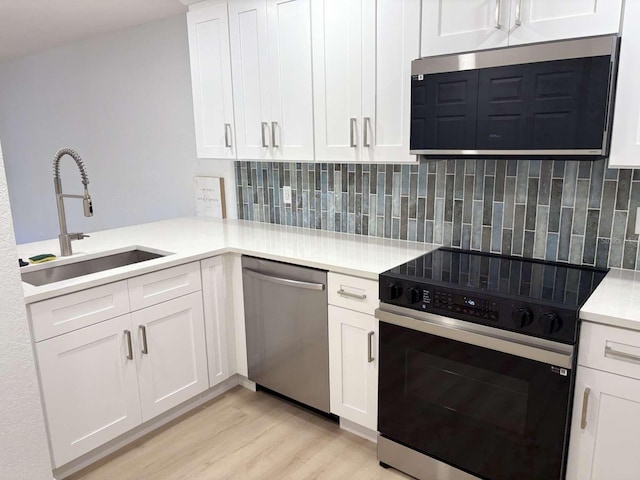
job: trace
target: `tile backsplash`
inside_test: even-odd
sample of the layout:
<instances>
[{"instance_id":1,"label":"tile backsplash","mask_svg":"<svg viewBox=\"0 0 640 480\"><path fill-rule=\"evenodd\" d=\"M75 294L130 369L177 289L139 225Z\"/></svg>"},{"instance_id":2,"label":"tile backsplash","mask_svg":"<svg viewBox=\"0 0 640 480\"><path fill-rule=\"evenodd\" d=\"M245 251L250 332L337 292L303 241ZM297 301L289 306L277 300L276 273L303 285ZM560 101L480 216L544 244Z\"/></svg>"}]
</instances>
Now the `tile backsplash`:
<instances>
[{"instance_id":1,"label":"tile backsplash","mask_svg":"<svg viewBox=\"0 0 640 480\"><path fill-rule=\"evenodd\" d=\"M417 165L381 164L330 164L235 162L239 218L256 221L367 235L435 243L468 249L590 265L640 269L639 237L634 232L636 210L640 205L640 170L608 169L605 161L499 160L449 160L424 162ZM282 189L286 184L292 188L292 205L284 205Z\"/></svg>"}]
</instances>

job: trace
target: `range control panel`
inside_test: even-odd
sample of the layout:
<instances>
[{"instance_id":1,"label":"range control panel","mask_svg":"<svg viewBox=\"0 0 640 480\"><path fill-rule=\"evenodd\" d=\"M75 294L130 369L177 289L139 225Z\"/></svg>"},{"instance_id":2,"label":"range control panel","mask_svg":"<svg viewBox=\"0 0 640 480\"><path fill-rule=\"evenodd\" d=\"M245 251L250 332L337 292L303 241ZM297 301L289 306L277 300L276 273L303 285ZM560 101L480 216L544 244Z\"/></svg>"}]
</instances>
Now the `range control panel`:
<instances>
[{"instance_id":1,"label":"range control panel","mask_svg":"<svg viewBox=\"0 0 640 480\"><path fill-rule=\"evenodd\" d=\"M572 344L577 341L577 311L553 308L540 304L523 302L516 299L509 299L433 286L414 284L404 281L392 279L388 280L381 277L379 284L379 297L381 302L471 322Z\"/></svg>"}]
</instances>

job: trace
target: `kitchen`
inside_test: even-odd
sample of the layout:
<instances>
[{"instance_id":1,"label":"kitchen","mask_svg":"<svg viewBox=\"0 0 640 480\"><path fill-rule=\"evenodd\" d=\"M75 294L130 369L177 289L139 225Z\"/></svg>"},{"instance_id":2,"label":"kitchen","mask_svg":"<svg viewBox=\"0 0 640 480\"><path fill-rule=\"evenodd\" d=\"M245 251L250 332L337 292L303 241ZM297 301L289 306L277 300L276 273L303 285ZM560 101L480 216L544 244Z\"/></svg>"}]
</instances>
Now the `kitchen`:
<instances>
[{"instance_id":1,"label":"kitchen","mask_svg":"<svg viewBox=\"0 0 640 480\"><path fill-rule=\"evenodd\" d=\"M0 94L3 116L0 125L18 244L56 237L57 229L50 174L38 174L61 145L75 147L83 156L89 172L96 216L84 220L80 207L70 203L67 208L72 227L91 232L193 214L191 183L194 175L223 175L229 196L227 202L240 218L367 235L446 245L596 266L623 267L622 280L637 264L637 238L632 229L638 204L636 170L607 168L607 161L474 160L428 161L400 164L383 163L404 160L397 152L400 147L380 145L380 164L358 157L346 157L362 150L348 146L350 130L338 134L347 138L340 148L320 144L318 139L333 133L315 130L317 163L270 163L258 142L271 139L274 118L251 122L255 153L246 153L237 158L263 160L243 162L196 160L194 128L186 26L183 16L69 45L54 51L8 62L0 70L0 83L9 86ZM603 17L576 28L572 38L619 31L620 4L614 30L601 30L612 21ZM492 27L499 35L512 28L515 9L500 1L503 29ZM616 114L620 114L620 96L627 91L623 104L633 110L633 94L620 76ZM390 116L403 114L396 95L380 107ZM65 185L73 188L77 174L71 162L62 165ZM410 61L425 53L417 45L397 64L408 72ZM374 114L366 115L364 99L354 129L361 133L365 117L375 126ZM295 210L283 203L281 186L291 186ZM455 52L481 48L478 38L474 47L456 46L450 37L445 44ZM92 238L73 243L78 252L90 251ZM389 68L387 82L402 81L405 74ZM557 40L563 29L548 29L543 40ZM342 88L327 80L326 88L339 97ZM384 61L395 61L396 51L382 51ZM308 92L299 98L298 113L310 99ZM292 158L303 161L310 152L297 150ZM45 200L36 204L33 192L47 192ZM241 24L230 20L232 40ZM405 33L420 39L419 25ZM235 105L235 128L240 128L239 106ZM492 22L495 2L477 2L490 7ZM313 99L317 114L323 99ZM424 19L429 2L421 2ZM35 130L37 142L25 136ZM634 161L632 153L619 161ZM333 28L340 29L340 14ZM219 138L224 146L226 131ZM162 50L163 58L152 55ZM33 150L19 150L29 144Z\"/></svg>"}]
</instances>

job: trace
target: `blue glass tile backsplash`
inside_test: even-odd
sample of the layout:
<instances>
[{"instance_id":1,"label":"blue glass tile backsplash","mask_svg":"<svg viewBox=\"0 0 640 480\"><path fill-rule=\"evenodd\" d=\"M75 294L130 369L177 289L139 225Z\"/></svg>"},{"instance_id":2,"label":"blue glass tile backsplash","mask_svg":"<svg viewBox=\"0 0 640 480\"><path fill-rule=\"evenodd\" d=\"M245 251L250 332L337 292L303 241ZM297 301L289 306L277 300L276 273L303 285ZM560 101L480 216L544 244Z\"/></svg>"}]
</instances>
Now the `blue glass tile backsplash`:
<instances>
[{"instance_id":1,"label":"blue glass tile backsplash","mask_svg":"<svg viewBox=\"0 0 640 480\"><path fill-rule=\"evenodd\" d=\"M425 162L413 165L387 164L331 164L235 162L239 218L256 221L365 235L430 242L468 249L589 265L640 269L638 237L634 232L636 210L640 205L640 170L608 169L605 161L499 160L449 160ZM292 186L292 205L283 204L282 186Z\"/></svg>"}]
</instances>

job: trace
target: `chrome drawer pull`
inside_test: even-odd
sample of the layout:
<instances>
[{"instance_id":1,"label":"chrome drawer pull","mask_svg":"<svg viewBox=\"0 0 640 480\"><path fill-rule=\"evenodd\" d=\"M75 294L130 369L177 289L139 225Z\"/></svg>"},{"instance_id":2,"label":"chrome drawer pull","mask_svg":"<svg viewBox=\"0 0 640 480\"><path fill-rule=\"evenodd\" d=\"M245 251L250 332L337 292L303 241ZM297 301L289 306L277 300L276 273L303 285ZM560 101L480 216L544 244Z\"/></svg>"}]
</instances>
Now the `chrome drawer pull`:
<instances>
[{"instance_id":1,"label":"chrome drawer pull","mask_svg":"<svg viewBox=\"0 0 640 480\"><path fill-rule=\"evenodd\" d=\"M226 148L230 148L232 147L231 138L231 134L230 129L231 131L231 126L228 122L224 124L225 128L225 146Z\"/></svg>"},{"instance_id":2,"label":"chrome drawer pull","mask_svg":"<svg viewBox=\"0 0 640 480\"><path fill-rule=\"evenodd\" d=\"M351 118L350 121L350 147L357 147L356 137L356 133L355 130L357 127L356 120L357 122L356 118Z\"/></svg>"},{"instance_id":3,"label":"chrome drawer pull","mask_svg":"<svg viewBox=\"0 0 640 480\"><path fill-rule=\"evenodd\" d=\"M337 291L338 294L344 297L361 300L365 300L368 296L365 294L356 294L345 291L344 289L341 289Z\"/></svg>"},{"instance_id":4,"label":"chrome drawer pull","mask_svg":"<svg viewBox=\"0 0 640 480\"><path fill-rule=\"evenodd\" d=\"M372 346L372 340L374 333L374 331L370 331L369 333L368 331L368 363L372 363L375 359L372 354L373 347Z\"/></svg>"},{"instance_id":5,"label":"chrome drawer pull","mask_svg":"<svg viewBox=\"0 0 640 480\"><path fill-rule=\"evenodd\" d=\"M588 387L584 389L583 398L582 412L581 419L581 429L585 431L587 424L587 416L588 404L590 392L590 388Z\"/></svg>"},{"instance_id":6,"label":"chrome drawer pull","mask_svg":"<svg viewBox=\"0 0 640 480\"><path fill-rule=\"evenodd\" d=\"M516 4L516 13L515 26L519 27L520 26L522 25L521 16L521 6L522 0L518 0Z\"/></svg>"},{"instance_id":7,"label":"chrome drawer pull","mask_svg":"<svg viewBox=\"0 0 640 480\"><path fill-rule=\"evenodd\" d=\"M272 142L272 146L275 148L279 148L279 143L278 145L276 134L277 136L276 130L278 127L278 122L274 121L272 121L271 132Z\"/></svg>"},{"instance_id":8,"label":"chrome drawer pull","mask_svg":"<svg viewBox=\"0 0 640 480\"><path fill-rule=\"evenodd\" d=\"M144 354L148 354L148 348L146 332L146 328L144 325L140 325L139 328L141 335L142 345L141 352Z\"/></svg>"},{"instance_id":9,"label":"chrome drawer pull","mask_svg":"<svg viewBox=\"0 0 640 480\"><path fill-rule=\"evenodd\" d=\"M501 7L501 1L503 0L496 0L495 13L495 28L497 29L501 29L500 19Z\"/></svg>"},{"instance_id":10,"label":"chrome drawer pull","mask_svg":"<svg viewBox=\"0 0 640 480\"><path fill-rule=\"evenodd\" d=\"M268 148L269 146L267 142L267 140L268 134L266 134L265 129L269 129L267 122L262 122L261 125L262 146L264 148Z\"/></svg>"},{"instance_id":11,"label":"chrome drawer pull","mask_svg":"<svg viewBox=\"0 0 640 480\"><path fill-rule=\"evenodd\" d=\"M619 351L615 350L609 346L605 346L605 356L616 357L623 360L630 360L636 362L640 362L640 356Z\"/></svg>"},{"instance_id":12,"label":"chrome drawer pull","mask_svg":"<svg viewBox=\"0 0 640 480\"><path fill-rule=\"evenodd\" d=\"M132 339L130 330L124 330L124 333L127 339L127 354L126 358L129 360L133 360L133 354Z\"/></svg>"}]
</instances>

